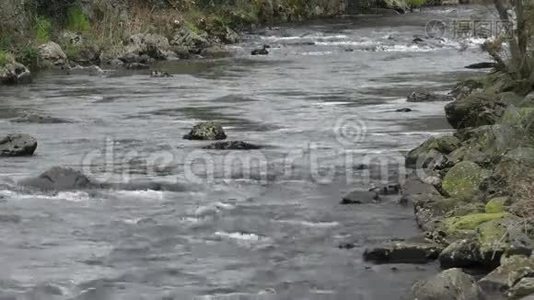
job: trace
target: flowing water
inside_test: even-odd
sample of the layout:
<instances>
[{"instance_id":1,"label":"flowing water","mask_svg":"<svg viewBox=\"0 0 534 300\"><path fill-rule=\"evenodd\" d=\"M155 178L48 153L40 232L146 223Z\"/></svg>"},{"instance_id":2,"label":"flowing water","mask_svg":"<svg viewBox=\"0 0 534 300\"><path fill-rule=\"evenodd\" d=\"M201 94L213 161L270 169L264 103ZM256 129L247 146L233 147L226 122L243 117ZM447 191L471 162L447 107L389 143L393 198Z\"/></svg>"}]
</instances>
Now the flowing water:
<instances>
[{"instance_id":1,"label":"flowing water","mask_svg":"<svg viewBox=\"0 0 534 300\"><path fill-rule=\"evenodd\" d=\"M406 97L416 86L446 93L458 78L474 74L463 66L487 59L474 39L460 43L449 38L432 46L411 45L414 34L423 34L427 20L465 17L476 12L473 8L439 8L420 13L393 17L359 16L272 28L246 35L243 43L229 48L233 56L218 59L183 61L162 64L156 67L174 74L173 78L150 78L147 72L108 72L103 76L68 75L59 73L40 73L32 85L0 88L0 128L2 133L23 132L35 136L40 143L35 156L0 160L0 296L7 299L403 299L412 282L438 272L436 265L372 265L362 260L363 249L393 238L418 235L412 209L400 207L392 198L377 204L342 206L339 199L347 192L402 179L402 154L431 135L450 131L443 115L443 103L406 103ZM120 184L124 188L48 193L29 192L13 183L57 165L81 169L92 178ZM193 124L207 120L221 121L231 140L242 140L263 146L261 151L239 152L200 150L208 143L182 140ZM12 120L30 112L64 119L69 123L19 123ZM265 44L271 45L269 57L249 56L250 50ZM340 243L353 242L354 249L339 249ZM406 106L414 110L406 113L395 111Z\"/></svg>"}]
</instances>

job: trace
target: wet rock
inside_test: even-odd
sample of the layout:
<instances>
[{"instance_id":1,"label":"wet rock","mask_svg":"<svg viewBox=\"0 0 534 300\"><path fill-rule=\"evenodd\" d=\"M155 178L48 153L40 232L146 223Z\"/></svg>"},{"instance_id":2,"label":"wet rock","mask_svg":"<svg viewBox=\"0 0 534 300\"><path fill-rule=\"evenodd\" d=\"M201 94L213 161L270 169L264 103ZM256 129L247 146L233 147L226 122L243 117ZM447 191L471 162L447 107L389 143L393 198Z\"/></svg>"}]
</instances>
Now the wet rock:
<instances>
[{"instance_id":1,"label":"wet rock","mask_svg":"<svg viewBox=\"0 0 534 300\"><path fill-rule=\"evenodd\" d=\"M401 185L399 184L390 184L386 185L372 188L368 191L379 193L377 194L381 195L386 195L384 196L391 195L396 195L400 194L401 189Z\"/></svg>"},{"instance_id":2,"label":"wet rock","mask_svg":"<svg viewBox=\"0 0 534 300\"><path fill-rule=\"evenodd\" d=\"M40 46L39 47L39 56L42 62L46 63L50 66L63 66L67 64L68 60L67 55L63 51L61 47L57 43L49 42Z\"/></svg>"},{"instance_id":3,"label":"wet rock","mask_svg":"<svg viewBox=\"0 0 534 300\"><path fill-rule=\"evenodd\" d=\"M210 44L207 37L207 33L198 33L194 31L190 28L184 25L179 31L173 38L170 43L172 46L185 48L187 52L195 54L200 54L203 49L208 47Z\"/></svg>"},{"instance_id":4,"label":"wet rock","mask_svg":"<svg viewBox=\"0 0 534 300\"><path fill-rule=\"evenodd\" d=\"M480 245L475 241L471 239L463 239L455 241L448 246L439 254L439 258L440 266L445 269L452 268L463 268L476 267L481 265L483 261L479 251Z\"/></svg>"},{"instance_id":5,"label":"wet rock","mask_svg":"<svg viewBox=\"0 0 534 300\"><path fill-rule=\"evenodd\" d=\"M503 293L507 290L512 287L520 280L525 277L532 277L534 274L534 260L528 257L516 255L503 259L500 266L487 275L479 281L479 285L486 291Z\"/></svg>"},{"instance_id":6,"label":"wet rock","mask_svg":"<svg viewBox=\"0 0 534 300\"><path fill-rule=\"evenodd\" d=\"M526 296L533 295L534 297L534 278L530 277L520 279L508 292L507 295L510 298L515 299L519 299Z\"/></svg>"},{"instance_id":7,"label":"wet rock","mask_svg":"<svg viewBox=\"0 0 534 300\"><path fill-rule=\"evenodd\" d=\"M0 140L0 156L31 156L35 151L37 147L37 143L36 139L29 135L25 134L10 134Z\"/></svg>"},{"instance_id":8,"label":"wet rock","mask_svg":"<svg viewBox=\"0 0 534 300\"><path fill-rule=\"evenodd\" d=\"M401 109L397 109L396 112L410 112L414 111L410 108L399 108Z\"/></svg>"},{"instance_id":9,"label":"wet rock","mask_svg":"<svg viewBox=\"0 0 534 300\"><path fill-rule=\"evenodd\" d=\"M263 45L262 48L252 50L251 53L251 55L268 55L269 53L270 52L266 49L271 48L267 45Z\"/></svg>"},{"instance_id":10,"label":"wet rock","mask_svg":"<svg viewBox=\"0 0 534 300\"><path fill-rule=\"evenodd\" d=\"M95 65L89 66L83 66L77 65L68 69L67 68L67 73L71 75L84 75L99 76L104 74L105 73L100 67Z\"/></svg>"},{"instance_id":11,"label":"wet rock","mask_svg":"<svg viewBox=\"0 0 534 300\"><path fill-rule=\"evenodd\" d=\"M407 203L413 203L417 223L422 230L429 231L434 230L445 213L453 204L448 204L445 199L432 184L423 182L415 176L411 175L406 180L402 188L402 200Z\"/></svg>"},{"instance_id":12,"label":"wet rock","mask_svg":"<svg viewBox=\"0 0 534 300\"><path fill-rule=\"evenodd\" d=\"M72 121L65 119L49 116L45 115L31 114L27 114L20 117L10 121L20 123L26 123L47 124L57 124L68 123L72 123Z\"/></svg>"},{"instance_id":13,"label":"wet rock","mask_svg":"<svg viewBox=\"0 0 534 300\"><path fill-rule=\"evenodd\" d=\"M219 123L213 122L203 122L195 125L190 132L183 137L184 139L195 140L223 140L227 137L222 127Z\"/></svg>"},{"instance_id":14,"label":"wet rock","mask_svg":"<svg viewBox=\"0 0 534 300\"><path fill-rule=\"evenodd\" d=\"M141 63L128 63L130 64L126 64L126 68L130 70L142 70L149 69L150 67L149 65Z\"/></svg>"},{"instance_id":15,"label":"wet rock","mask_svg":"<svg viewBox=\"0 0 534 300\"><path fill-rule=\"evenodd\" d=\"M445 160L444 154L449 154L460 146L460 140L454 136L449 135L438 137L432 137L416 148L410 151L406 156L406 161L405 163L407 168L429 168L441 163Z\"/></svg>"},{"instance_id":16,"label":"wet rock","mask_svg":"<svg viewBox=\"0 0 534 300\"><path fill-rule=\"evenodd\" d=\"M167 53L171 48L170 44L167 38L163 36L156 34L146 34L141 33L132 35L128 40L128 43L126 47L126 52L130 54L139 55L139 56L146 55L154 59L159 60L163 60L167 59Z\"/></svg>"},{"instance_id":17,"label":"wet rock","mask_svg":"<svg viewBox=\"0 0 534 300\"><path fill-rule=\"evenodd\" d=\"M482 63L477 63L471 64L467 66L465 66L465 68L470 69L485 69L494 68L496 65L496 63L492 62L480 62Z\"/></svg>"},{"instance_id":18,"label":"wet rock","mask_svg":"<svg viewBox=\"0 0 534 300\"><path fill-rule=\"evenodd\" d=\"M166 78L171 77L173 76L169 73L167 72L157 71L159 70L155 70L151 72L151 77L156 78Z\"/></svg>"},{"instance_id":19,"label":"wet rock","mask_svg":"<svg viewBox=\"0 0 534 300\"><path fill-rule=\"evenodd\" d=\"M450 93L452 96L458 100L471 94L476 91L476 92L480 92L484 85L483 79L476 78L473 78L465 80L458 82Z\"/></svg>"},{"instance_id":20,"label":"wet rock","mask_svg":"<svg viewBox=\"0 0 534 300\"><path fill-rule=\"evenodd\" d=\"M460 269L454 268L452 269L446 270L433 277L415 283L412 289L412 295L414 299L421 300L472 300L483 299L481 289L477 284L475 278L465 273Z\"/></svg>"},{"instance_id":21,"label":"wet rock","mask_svg":"<svg viewBox=\"0 0 534 300\"><path fill-rule=\"evenodd\" d=\"M426 91L414 91L408 96L407 101L410 102L434 102L441 101L445 102L449 101L453 101L455 99L451 96L438 94Z\"/></svg>"},{"instance_id":22,"label":"wet rock","mask_svg":"<svg viewBox=\"0 0 534 300\"><path fill-rule=\"evenodd\" d=\"M31 83L32 79L31 73L26 66L16 62L10 62L3 66L0 66L0 84L18 84Z\"/></svg>"},{"instance_id":23,"label":"wet rock","mask_svg":"<svg viewBox=\"0 0 534 300\"><path fill-rule=\"evenodd\" d=\"M58 167L54 167L41 174L37 177L20 180L19 185L45 191L58 191L82 189L95 188L100 187L100 185L91 181L89 178L79 171L70 168Z\"/></svg>"},{"instance_id":24,"label":"wet rock","mask_svg":"<svg viewBox=\"0 0 534 300\"><path fill-rule=\"evenodd\" d=\"M222 150L252 150L261 149L261 147L256 145L241 141L225 141L223 142L217 142L207 146L203 147L203 149Z\"/></svg>"},{"instance_id":25,"label":"wet rock","mask_svg":"<svg viewBox=\"0 0 534 300\"><path fill-rule=\"evenodd\" d=\"M479 187L483 180L487 178L492 173L482 168L473 162L468 161L464 161L457 164L448 171L445 176L442 183L442 188L449 196L461 199L472 199L479 190Z\"/></svg>"},{"instance_id":26,"label":"wet rock","mask_svg":"<svg viewBox=\"0 0 534 300\"><path fill-rule=\"evenodd\" d=\"M443 248L440 245L433 243L418 241L400 241L398 242L393 242L380 246L365 250L364 255L365 260L377 263L426 263L437 258Z\"/></svg>"},{"instance_id":27,"label":"wet rock","mask_svg":"<svg viewBox=\"0 0 534 300\"><path fill-rule=\"evenodd\" d=\"M380 201L381 199L379 195L376 191L366 191L356 190L349 193L342 198L341 204L359 204L374 203Z\"/></svg>"}]
</instances>

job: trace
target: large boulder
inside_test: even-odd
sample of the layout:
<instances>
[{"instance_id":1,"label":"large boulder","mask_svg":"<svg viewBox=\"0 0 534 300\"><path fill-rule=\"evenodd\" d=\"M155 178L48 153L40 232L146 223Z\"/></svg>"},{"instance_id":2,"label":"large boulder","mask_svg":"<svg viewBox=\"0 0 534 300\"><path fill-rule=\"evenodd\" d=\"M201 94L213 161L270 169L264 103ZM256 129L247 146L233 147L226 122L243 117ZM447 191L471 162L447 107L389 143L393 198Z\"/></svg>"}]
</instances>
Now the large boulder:
<instances>
[{"instance_id":1,"label":"large boulder","mask_svg":"<svg viewBox=\"0 0 534 300\"><path fill-rule=\"evenodd\" d=\"M171 41L171 45L179 48L186 49L187 52L196 54L200 54L203 49L207 48L210 44L208 40L207 35L205 32L200 33L193 30L187 26L183 26L176 35L175 35Z\"/></svg>"},{"instance_id":2,"label":"large boulder","mask_svg":"<svg viewBox=\"0 0 534 300\"><path fill-rule=\"evenodd\" d=\"M446 118L453 128L457 129L469 127L475 127L494 124L502 117L506 109L507 103L502 98L495 94L478 93L474 93L470 95L450 103L445 106Z\"/></svg>"},{"instance_id":3,"label":"large boulder","mask_svg":"<svg viewBox=\"0 0 534 300\"><path fill-rule=\"evenodd\" d=\"M222 140L226 139L226 135L222 127L219 123L213 122L203 122L195 125L190 132L183 137L184 139L195 140Z\"/></svg>"},{"instance_id":4,"label":"large boulder","mask_svg":"<svg viewBox=\"0 0 534 300\"><path fill-rule=\"evenodd\" d=\"M63 66L67 64L68 60L67 56L62 49L57 43L53 42L49 42L40 46L39 47L39 56L41 61L46 64L50 66Z\"/></svg>"},{"instance_id":5,"label":"large boulder","mask_svg":"<svg viewBox=\"0 0 534 300\"><path fill-rule=\"evenodd\" d=\"M473 300L482 299L482 293L474 277L464 273L461 269L453 268L444 271L433 277L415 283L412 289L412 293L413 299L422 300Z\"/></svg>"},{"instance_id":6,"label":"large boulder","mask_svg":"<svg viewBox=\"0 0 534 300\"><path fill-rule=\"evenodd\" d=\"M0 67L0 84L16 84L31 83L32 79L31 73L26 66L16 62L10 62Z\"/></svg>"},{"instance_id":7,"label":"large boulder","mask_svg":"<svg viewBox=\"0 0 534 300\"><path fill-rule=\"evenodd\" d=\"M101 185L93 182L81 172L70 168L58 167L54 167L41 174L37 177L29 178L20 181L19 185L35 189L46 191L57 191L72 190L94 188L100 187Z\"/></svg>"},{"instance_id":8,"label":"large boulder","mask_svg":"<svg viewBox=\"0 0 534 300\"><path fill-rule=\"evenodd\" d=\"M442 182L442 188L448 195L455 198L468 200L474 197L478 191L479 187L483 180L490 176L490 172L482 168L473 162L468 161L464 161L457 164L448 171Z\"/></svg>"},{"instance_id":9,"label":"large boulder","mask_svg":"<svg viewBox=\"0 0 534 300\"><path fill-rule=\"evenodd\" d=\"M445 269L450 268L463 268L476 267L482 265L482 260L479 249L480 245L475 240L471 239L461 239L454 242L449 245L439 254L439 258L440 266Z\"/></svg>"},{"instance_id":10,"label":"large boulder","mask_svg":"<svg viewBox=\"0 0 534 300\"><path fill-rule=\"evenodd\" d=\"M525 277L531 277L534 272L534 259L525 256L515 255L503 259L500 266L487 275L479 281L480 286L486 291L495 292L504 292L512 287L520 280Z\"/></svg>"},{"instance_id":11,"label":"large boulder","mask_svg":"<svg viewBox=\"0 0 534 300\"><path fill-rule=\"evenodd\" d=\"M441 159L443 159L443 154L448 154L457 149L460 145L460 140L456 137L452 135L447 135L439 137L432 137L416 148L410 151L406 156L406 167L411 168L426 168L436 163Z\"/></svg>"},{"instance_id":12,"label":"large boulder","mask_svg":"<svg viewBox=\"0 0 534 300\"><path fill-rule=\"evenodd\" d=\"M140 33L132 35L128 40L128 43L126 47L126 51L127 55L135 55L140 56L145 55L151 58L156 59L162 60L166 59L172 53L170 45L168 40L166 37L156 34L144 34Z\"/></svg>"},{"instance_id":13,"label":"large boulder","mask_svg":"<svg viewBox=\"0 0 534 300\"><path fill-rule=\"evenodd\" d=\"M25 134L10 134L0 140L0 156L28 156L33 155L37 147L37 143L36 139L29 135Z\"/></svg>"}]
</instances>

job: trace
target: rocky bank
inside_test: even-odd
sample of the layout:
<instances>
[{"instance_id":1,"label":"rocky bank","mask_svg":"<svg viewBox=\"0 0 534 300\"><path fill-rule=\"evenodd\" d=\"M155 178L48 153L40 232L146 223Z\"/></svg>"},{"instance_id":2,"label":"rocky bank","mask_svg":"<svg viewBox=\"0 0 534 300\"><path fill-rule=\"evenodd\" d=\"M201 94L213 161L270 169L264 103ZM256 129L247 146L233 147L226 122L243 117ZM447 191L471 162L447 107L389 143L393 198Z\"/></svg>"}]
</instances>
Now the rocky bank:
<instances>
[{"instance_id":1,"label":"rocky bank","mask_svg":"<svg viewBox=\"0 0 534 300\"><path fill-rule=\"evenodd\" d=\"M531 253L534 246L534 129L534 87L524 81L515 81L505 74L494 72L489 75L460 82L451 93L456 99L445 106L446 118L455 130L454 134L431 138L407 154L406 166L412 170L402 189L403 199L413 204L417 223L424 233L424 241L401 241L366 251L366 259L382 262L405 262L420 263L437 259L445 271L437 276L415 284L413 288L413 298L418 299L520 299L534 293L534 258ZM462 268L468 273L482 273L478 280L462 272Z\"/></svg>"}]
</instances>

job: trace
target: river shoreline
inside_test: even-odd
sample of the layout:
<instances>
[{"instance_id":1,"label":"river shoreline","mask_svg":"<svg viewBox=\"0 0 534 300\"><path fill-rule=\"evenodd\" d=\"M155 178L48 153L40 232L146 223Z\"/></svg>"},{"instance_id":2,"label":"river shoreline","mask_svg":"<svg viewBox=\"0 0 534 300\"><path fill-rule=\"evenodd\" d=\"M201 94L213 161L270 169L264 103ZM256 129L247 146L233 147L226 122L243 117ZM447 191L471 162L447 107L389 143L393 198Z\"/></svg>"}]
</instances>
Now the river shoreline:
<instances>
[{"instance_id":1,"label":"river shoreline","mask_svg":"<svg viewBox=\"0 0 534 300\"><path fill-rule=\"evenodd\" d=\"M433 276L434 265L375 265L360 262L363 248L387 239L415 234L411 210L389 201L348 206L339 205L340 193L354 188L369 189L369 184L343 183L345 174L327 186L306 179L282 181L273 173L265 186L244 182L207 189L190 184L157 184L173 171L163 170L149 174L142 166L142 157L133 164L116 161L119 175L127 168L142 179L154 173L155 183L119 186L118 191L77 189L48 194L30 193L10 188L2 192L6 214L3 218L8 233L19 228L27 229L21 236L9 234L4 236L18 239L28 257L47 251L63 251L61 264L41 262L51 271L37 271L34 278L23 277L34 260L10 256L20 246L13 242L3 249L1 258L10 257L9 266L17 276L9 290L23 290L37 283L50 282L50 286L37 286L36 290L74 296L93 288L114 295L164 294L168 292L162 285L174 285L178 295L253 295L270 297L274 290L278 297L320 299L326 294L339 299L395 299L413 280ZM423 80L432 88L440 91L446 88L439 76L449 78L481 55L475 51L458 54L456 47L434 55L431 48L412 44L414 32L388 29L351 30L347 24L312 29L295 28L255 36L239 49L238 58L205 63L187 70L163 62L156 67L173 74L174 78L148 78L147 72L132 72L133 76L99 76L73 75L43 77L34 85L7 88L6 116L1 124L7 128L28 131L42 141L35 157L11 160L1 169L14 178L35 176L35 169L44 170L51 165L79 166L81 153L106 147L105 138L115 137L119 155L134 149L150 154L177 148L189 153L208 145L201 142L180 141L197 121L220 121L231 138L245 139L259 145L266 144L265 153L277 158L313 141L319 141L321 147L303 149L317 151L326 162L341 149L339 137L332 137L334 124L323 124L341 117L370 126L363 140L341 145L342 150L357 150L395 155L412 146L415 137L437 135L427 145L429 149L412 152L409 160L418 163L422 154L450 156L456 149L464 161L483 156L464 152L472 142L486 142L470 130L456 132L456 138L439 136L450 130L434 112L444 103L406 103L404 97ZM426 176L409 177L404 189L404 201L415 204L419 225L427 230L427 239L411 240L410 252L433 261L451 241L425 212L431 211L444 225L463 230L467 220L463 216L484 218L473 234L487 219L502 215L500 201L462 201L463 212L448 213L457 201L443 195L443 183L451 165L445 163L437 169L433 167L444 159L424 159ZM267 42L276 45L269 57L254 59L249 54L249 49ZM18 114L31 109L53 114L46 126L41 119L18 119ZM470 279L453 269L445 277L455 276L471 287ZM365 171L366 165L349 166L357 175ZM354 250L336 248L346 240L350 240ZM492 160L477 161L485 169L493 169ZM367 50L372 39L380 40L374 51ZM396 74L394 69L410 69L414 74ZM459 56L452 67L442 59ZM457 162L471 170L480 171L474 164ZM332 164L343 171L348 166L334 160ZM412 65L422 59L429 64L426 68ZM88 250L71 248L73 244L87 245ZM464 120L463 111L450 120ZM375 61L371 69L361 61ZM407 106L414 110L402 112L396 110ZM97 174L107 167L97 164ZM317 74L329 74L331 82ZM320 274L329 269L330 279ZM410 30L421 27L419 19ZM503 78L486 84L496 86ZM447 72L436 74L441 66ZM177 286L177 281L191 283ZM58 129L66 136L57 136Z\"/></svg>"}]
</instances>

